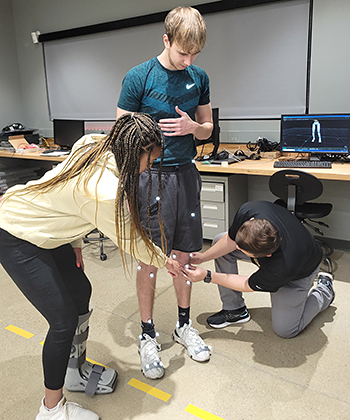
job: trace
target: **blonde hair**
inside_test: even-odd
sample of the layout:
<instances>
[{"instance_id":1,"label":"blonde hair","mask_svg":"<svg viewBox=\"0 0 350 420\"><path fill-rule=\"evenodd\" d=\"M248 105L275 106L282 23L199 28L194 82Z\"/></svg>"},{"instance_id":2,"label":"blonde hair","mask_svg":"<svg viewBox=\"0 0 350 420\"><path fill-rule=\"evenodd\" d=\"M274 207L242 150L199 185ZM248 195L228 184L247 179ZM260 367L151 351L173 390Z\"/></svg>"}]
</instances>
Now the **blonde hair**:
<instances>
[{"instance_id":1,"label":"blonde hair","mask_svg":"<svg viewBox=\"0 0 350 420\"><path fill-rule=\"evenodd\" d=\"M165 28L165 32L171 46L175 41L186 53L193 54L200 52L204 47L206 40L206 25L204 20L199 11L191 7L182 7L180 6L170 11L166 17L164 22Z\"/></svg>"},{"instance_id":2,"label":"blonde hair","mask_svg":"<svg viewBox=\"0 0 350 420\"><path fill-rule=\"evenodd\" d=\"M76 188L83 187L84 192L88 194L87 187L89 181L95 172L97 166L102 162L102 169L96 184L95 191L107 164L109 152L113 153L119 173L119 179L115 202L115 219L117 243L121 256L124 269L126 268L126 261L124 251L128 236L126 230L126 221L130 216L130 255L135 258L137 246L137 235L141 237L145 244L152 263L161 257L152 241L151 230L149 238L140 221L138 196L139 196L139 182L140 158L143 153L148 153L148 171L150 183L148 197L148 217L150 213L151 175L150 163L151 155L155 148L160 148L161 152L161 165L163 159L164 139L162 133L154 119L149 114L134 113L122 115L116 122L109 133L102 141L86 144L75 150L67 160L63 169L54 177L48 180L27 186L23 189L6 193L3 198L1 205L12 195L34 193L40 194L50 191L57 186L64 188L72 178L77 177ZM165 238L161 214L161 199L159 202L158 215L161 232L161 240L162 248L165 254ZM158 194L161 198L161 166L160 164L159 175L159 189ZM130 214L126 214L125 200L126 200ZM98 203L96 199L96 213L97 211Z\"/></svg>"}]
</instances>

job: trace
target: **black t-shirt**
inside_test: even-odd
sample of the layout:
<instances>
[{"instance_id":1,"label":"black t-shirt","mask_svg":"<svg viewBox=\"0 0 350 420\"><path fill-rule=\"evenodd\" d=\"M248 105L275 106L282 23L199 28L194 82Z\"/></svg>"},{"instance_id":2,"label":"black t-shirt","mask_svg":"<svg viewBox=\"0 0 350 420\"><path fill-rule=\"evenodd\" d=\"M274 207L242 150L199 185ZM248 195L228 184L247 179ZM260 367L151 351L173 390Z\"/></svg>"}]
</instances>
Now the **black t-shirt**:
<instances>
[{"instance_id":1,"label":"black t-shirt","mask_svg":"<svg viewBox=\"0 0 350 420\"><path fill-rule=\"evenodd\" d=\"M229 230L229 237L234 241L237 232L243 223L252 218L267 220L275 226L279 233L281 238L281 246L269 257L258 258L259 269L249 277L249 286L256 291L262 291L275 292L282 286L291 281L300 279L309 276L315 270L322 260L322 249L311 234L301 223L296 217L285 208L270 202L262 201L253 201L244 204L238 211Z\"/></svg>"}]
</instances>

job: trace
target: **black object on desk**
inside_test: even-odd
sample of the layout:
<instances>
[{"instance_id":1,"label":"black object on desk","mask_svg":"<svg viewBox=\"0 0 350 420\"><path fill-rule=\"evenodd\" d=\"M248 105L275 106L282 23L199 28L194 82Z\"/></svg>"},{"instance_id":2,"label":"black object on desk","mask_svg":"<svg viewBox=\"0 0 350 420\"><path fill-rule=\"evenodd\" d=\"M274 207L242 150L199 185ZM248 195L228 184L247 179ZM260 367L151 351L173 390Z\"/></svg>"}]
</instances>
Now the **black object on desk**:
<instances>
[{"instance_id":1,"label":"black object on desk","mask_svg":"<svg viewBox=\"0 0 350 420\"><path fill-rule=\"evenodd\" d=\"M40 154L44 155L45 154L49 154L57 150L55 149L47 149L49 150L45 150Z\"/></svg>"},{"instance_id":2,"label":"black object on desk","mask_svg":"<svg viewBox=\"0 0 350 420\"><path fill-rule=\"evenodd\" d=\"M227 162L229 165L235 163L242 161L236 158L227 158L225 159L218 160L218 159L209 160L210 164L215 164L220 165L224 162Z\"/></svg>"},{"instance_id":3,"label":"black object on desk","mask_svg":"<svg viewBox=\"0 0 350 420\"><path fill-rule=\"evenodd\" d=\"M274 167L277 168L316 168L327 169L325 168L331 169L333 164L329 161L314 160L310 159L312 160L283 160L275 161L274 163Z\"/></svg>"}]
</instances>

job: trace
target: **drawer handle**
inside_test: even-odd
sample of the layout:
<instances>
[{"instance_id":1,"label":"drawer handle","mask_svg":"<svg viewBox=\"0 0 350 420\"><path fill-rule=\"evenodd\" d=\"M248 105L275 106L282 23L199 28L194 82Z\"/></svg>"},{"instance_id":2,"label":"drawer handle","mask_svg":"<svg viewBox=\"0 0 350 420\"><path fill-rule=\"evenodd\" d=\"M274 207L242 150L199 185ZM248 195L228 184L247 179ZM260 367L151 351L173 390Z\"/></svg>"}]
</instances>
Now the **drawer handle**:
<instances>
[{"instance_id":1,"label":"drawer handle","mask_svg":"<svg viewBox=\"0 0 350 420\"><path fill-rule=\"evenodd\" d=\"M203 205L203 206L202 208L206 210L218 210L218 207L214 205L213 206L207 205Z\"/></svg>"},{"instance_id":2,"label":"drawer handle","mask_svg":"<svg viewBox=\"0 0 350 420\"><path fill-rule=\"evenodd\" d=\"M202 186L202 191L213 192L223 192L224 190L224 186L221 184L216 184L210 187L208 186Z\"/></svg>"},{"instance_id":3,"label":"drawer handle","mask_svg":"<svg viewBox=\"0 0 350 420\"><path fill-rule=\"evenodd\" d=\"M219 225L215 224L204 223L203 226L206 227L214 228L218 228L218 226Z\"/></svg>"},{"instance_id":4,"label":"drawer handle","mask_svg":"<svg viewBox=\"0 0 350 420\"><path fill-rule=\"evenodd\" d=\"M210 192L214 192L217 190L214 188L202 187L202 191Z\"/></svg>"}]
</instances>

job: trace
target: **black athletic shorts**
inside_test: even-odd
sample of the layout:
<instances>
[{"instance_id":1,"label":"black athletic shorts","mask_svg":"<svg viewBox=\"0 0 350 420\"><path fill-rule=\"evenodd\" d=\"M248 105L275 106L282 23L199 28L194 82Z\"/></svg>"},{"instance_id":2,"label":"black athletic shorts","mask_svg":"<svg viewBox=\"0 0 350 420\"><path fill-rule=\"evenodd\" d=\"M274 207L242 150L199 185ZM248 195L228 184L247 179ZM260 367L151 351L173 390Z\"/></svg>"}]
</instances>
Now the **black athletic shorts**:
<instances>
[{"instance_id":1,"label":"black athletic shorts","mask_svg":"<svg viewBox=\"0 0 350 420\"><path fill-rule=\"evenodd\" d=\"M202 243L203 239L202 234L201 211L200 203L201 177L194 163L188 163L188 164L176 166L162 166L162 185L161 212L163 220L164 230L167 242L167 254L169 255L172 249L185 252L198 252L202 247ZM159 220L158 219L158 207L159 203L158 190L159 185L158 180L158 168L152 167L151 171L152 181L152 189L150 203L150 222L152 239L155 244L161 247ZM139 194L139 200L141 223L149 235L147 215L148 191L149 176L147 170L140 175Z\"/></svg>"}]
</instances>

